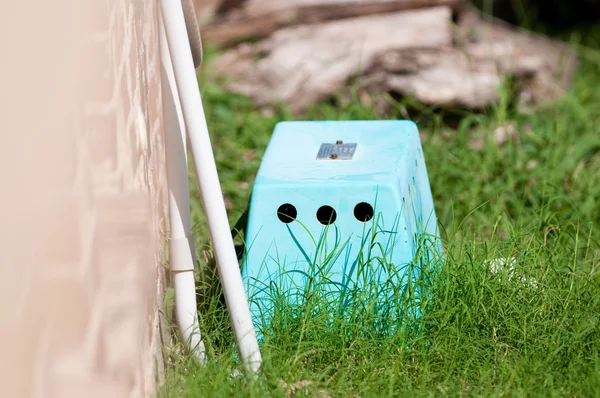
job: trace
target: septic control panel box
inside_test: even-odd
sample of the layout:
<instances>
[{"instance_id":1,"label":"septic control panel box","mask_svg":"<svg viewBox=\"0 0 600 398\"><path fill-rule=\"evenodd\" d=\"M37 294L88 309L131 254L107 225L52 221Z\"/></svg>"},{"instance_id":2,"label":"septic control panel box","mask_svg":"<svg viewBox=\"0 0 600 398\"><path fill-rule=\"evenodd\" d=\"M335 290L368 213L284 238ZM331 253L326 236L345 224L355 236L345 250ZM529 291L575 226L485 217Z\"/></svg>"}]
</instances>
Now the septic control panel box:
<instances>
[{"instance_id":1,"label":"septic control panel box","mask_svg":"<svg viewBox=\"0 0 600 398\"><path fill-rule=\"evenodd\" d=\"M300 304L307 299L307 289L316 289L334 302L345 294L384 285L391 286L396 293L420 269L414 264L431 260L441 249L436 216L418 129L412 121L298 121L278 123L265 153L253 186L245 238L246 249L242 271L251 311L257 328L266 325L278 306ZM378 287L376 296L384 291Z\"/></svg>"}]
</instances>

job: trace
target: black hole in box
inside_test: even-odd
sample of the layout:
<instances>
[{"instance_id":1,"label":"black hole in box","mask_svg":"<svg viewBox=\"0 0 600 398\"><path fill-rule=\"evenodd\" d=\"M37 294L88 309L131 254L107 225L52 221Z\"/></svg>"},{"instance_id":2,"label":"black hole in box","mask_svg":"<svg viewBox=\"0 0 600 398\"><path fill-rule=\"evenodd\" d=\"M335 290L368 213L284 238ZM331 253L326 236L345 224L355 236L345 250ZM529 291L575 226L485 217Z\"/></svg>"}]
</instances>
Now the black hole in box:
<instances>
[{"instance_id":1,"label":"black hole in box","mask_svg":"<svg viewBox=\"0 0 600 398\"><path fill-rule=\"evenodd\" d=\"M337 215L335 210L330 206L325 205L319 208L316 215L319 222L324 225L329 225L335 222Z\"/></svg>"},{"instance_id":2,"label":"black hole in box","mask_svg":"<svg viewBox=\"0 0 600 398\"><path fill-rule=\"evenodd\" d=\"M292 205L288 203L282 205L278 208L277 215L280 221L284 223L290 223L294 221L296 219L297 215L297 209Z\"/></svg>"},{"instance_id":3,"label":"black hole in box","mask_svg":"<svg viewBox=\"0 0 600 398\"><path fill-rule=\"evenodd\" d=\"M361 202L356 205L354 209L354 215L356 219L362 222L366 222L372 219L372 218L374 214L374 210L372 206L368 203L364 202Z\"/></svg>"}]
</instances>

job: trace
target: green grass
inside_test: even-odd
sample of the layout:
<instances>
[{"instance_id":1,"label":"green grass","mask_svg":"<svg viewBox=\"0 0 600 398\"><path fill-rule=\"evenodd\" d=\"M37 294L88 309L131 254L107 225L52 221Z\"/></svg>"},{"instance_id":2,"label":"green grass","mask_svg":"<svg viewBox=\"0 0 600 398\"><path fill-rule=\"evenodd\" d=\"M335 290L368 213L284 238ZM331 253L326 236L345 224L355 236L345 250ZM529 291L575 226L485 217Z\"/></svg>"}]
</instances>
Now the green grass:
<instances>
[{"instance_id":1,"label":"green grass","mask_svg":"<svg viewBox=\"0 0 600 398\"><path fill-rule=\"evenodd\" d=\"M445 265L431 288L431 298L417 325L427 329L426 335L404 330L397 333L368 335L369 321L334 320L333 326L325 316L307 316L306 308L298 307L280 314L280 321L262 345L264 368L256 380L230 376L232 369L239 368L228 317L218 297L205 302L200 313L203 333L211 358L206 367L199 367L184 355L174 354L160 397L235 396L292 396L295 390L299 395L364 397L395 396L600 396L600 155L600 52L587 48L573 85L562 101L531 114L520 114L507 103L484 114L463 114L457 126L449 127L445 115L433 109L421 109L414 119L421 127L424 151L447 256ZM218 167L232 226L246 208L255 173L275 122L293 118L282 109L269 118L258 113L248 99L228 94L208 75L201 85ZM379 117L356 101L346 105L336 103L316 106L297 119L375 119ZM208 249L205 221L192 174L193 219L199 252ZM514 271L491 272L488 260L515 256ZM399 103L390 118L400 118L405 104ZM496 139L495 130L509 132L505 143ZM203 279L209 267L200 255Z\"/></svg>"}]
</instances>

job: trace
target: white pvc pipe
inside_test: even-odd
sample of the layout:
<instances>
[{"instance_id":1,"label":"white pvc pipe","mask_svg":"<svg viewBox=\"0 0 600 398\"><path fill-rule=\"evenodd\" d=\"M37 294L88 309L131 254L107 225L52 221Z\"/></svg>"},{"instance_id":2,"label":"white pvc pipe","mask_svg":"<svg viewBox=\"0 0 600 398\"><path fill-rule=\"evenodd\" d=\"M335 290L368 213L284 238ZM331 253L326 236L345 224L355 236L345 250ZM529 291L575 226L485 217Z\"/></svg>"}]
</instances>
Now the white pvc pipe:
<instances>
[{"instance_id":1,"label":"white pvc pipe","mask_svg":"<svg viewBox=\"0 0 600 398\"><path fill-rule=\"evenodd\" d=\"M232 238L207 125L187 34L182 6L180 0L160 0L165 30L182 108L204 209L207 218L210 235L224 294L241 359L249 370L256 371L260 368L262 360L242 280L236 252Z\"/></svg>"},{"instance_id":2,"label":"white pvc pipe","mask_svg":"<svg viewBox=\"0 0 600 398\"><path fill-rule=\"evenodd\" d=\"M201 335L197 315L197 308L194 273L195 259L195 247L191 229L190 205L189 200L190 195L188 181L186 141L185 127L171 61L163 25L159 22L162 88L163 115L165 130L166 162L169 206L169 224L168 241L170 269L173 281L175 297L175 308L177 323L183 342L203 364L206 359L205 346L201 339Z\"/></svg>"}]
</instances>

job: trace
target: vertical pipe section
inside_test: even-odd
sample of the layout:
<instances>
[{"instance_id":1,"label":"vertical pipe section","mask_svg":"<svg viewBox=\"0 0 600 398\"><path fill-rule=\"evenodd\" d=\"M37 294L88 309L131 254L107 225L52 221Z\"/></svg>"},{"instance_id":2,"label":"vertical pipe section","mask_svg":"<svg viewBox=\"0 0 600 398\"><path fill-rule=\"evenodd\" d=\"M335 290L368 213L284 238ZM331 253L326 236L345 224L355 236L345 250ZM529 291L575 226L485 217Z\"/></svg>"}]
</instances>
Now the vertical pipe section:
<instances>
[{"instance_id":1,"label":"vertical pipe section","mask_svg":"<svg viewBox=\"0 0 600 398\"><path fill-rule=\"evenodd\" d=\"M160 20L159 27L160 41L162 98L165 130L166 161L169 209L169 227L168 244L170 269L174 285L175 301L175 309L179 331L184 343L201 363L205 363L206 357L205 346L201 339L201 335L198 321L194 273L195 259L195 247L191 230L191 221L190 210L185 126L181 109L170 55L162 21Z\"/></svg>"},{"instance_id":2,"label":"vertical pipe section","mask_svg":"<svg viewBox=\"0 0 600 398\"><path fill-rule=\"evenodd\" d=\"M242 280L236 252L232 238L205 116L186 29L181 0L160 0L164 25L186 127L203 204L208 223L210 235L226 302L241 359L248 370L255 372L260 368L262 360Z\"/></svg>"}]
</instances>

